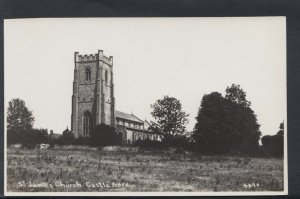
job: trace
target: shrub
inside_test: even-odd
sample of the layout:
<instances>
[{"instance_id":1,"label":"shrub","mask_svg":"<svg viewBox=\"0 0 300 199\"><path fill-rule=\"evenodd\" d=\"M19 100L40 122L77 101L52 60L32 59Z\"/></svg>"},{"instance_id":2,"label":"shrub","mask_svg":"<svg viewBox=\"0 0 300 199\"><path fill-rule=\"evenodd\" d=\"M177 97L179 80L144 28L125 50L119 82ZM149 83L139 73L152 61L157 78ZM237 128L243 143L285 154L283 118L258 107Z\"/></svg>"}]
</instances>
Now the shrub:
<instances>
[{"instance_id":1,"label":"shrub","mask_svg":"<svg viewBox=\"0 0 300 199\"><path fill-rule=\"evenodd\" d=\"M119 145L121 144L122 139L121 135L116 133L115 128L111 126L103 124L99 124L101 125L98 125L92 130L91 135L90 144L95 147L100 146Z\"/></svg>"},{"instance_id":2,"label":"shrub","mask_svg":"<svg viewBox=\"0 0 300 199\"><path fill-rule=\"evenodd\" d=\"M268 156L283 157L284 149L284 125L282 121L279 128L280 128L276 135L272 136L267 135L263 137L261 141L262 141L264 153Z\"/></svg>"},{"instance_id":3,"label":"shrub","mask_svg":"<svg viewBox=\"0 0 300 199\"><path fill-rule=\"evenodd\" d=\"M64 134L60 137L54 140L54 143L60 145L73 145L76 141L74 135L71 133L66 133Z\"/></svg>"},{"instance_id":4,"label":"shrub","mask_svg":"<svg viewBox=\"0 0 300 199\"><path fill-rule=\"evenodd\" d=\"M164 136L162 140L162 145L166 147L170 147L179 149L189 150L193 150L194 148L194 143L190 140L184 135L176 135L174 136L170 136L168 137Z\"/></svg>"},{"instance_id":5,"label":"shrub","mask_svg":"<svg viewBox=\"0 0 300 199\"><path fill-rule=\"evenodd\" d=\"M19 143L23 145L24 147L29 148L33 148L38 144L44 143L48 143L49 141L48 136L47 129L31 129L23 132L9 131L8 130L7 137L7 144L9 145Z\"/></svg>"},{"instance_id":6,"label":"shrub","mask_svg":"<svg viewBox=\"0 0 300 199\"><path fill-rule=\"evenodd\" d=\"M143 149L159 149L164 148L164 144L163 146L162 142L159 141L146 139L147 140L138 140L133 144L136 146Z\"/></svg>"},{"instance_id":7,"label":"shrub","mask_svg":"<svg viewBox=\"0 0 300 199\"><path fill-rule=\"evenodd\" d=\"M91 144L91 138L89 137L80 137L74 140L74 145L83 145L90 146Z\"/></svg>"},{"instance_id":8,"label":"shrub","mask_svg":"<svg viewBox=\"0 0 300 199\"><path fill-rule=\"evenodd\" d=\"M284 140L283 136L279 135L270 136L268 135L262 138L262 141L264 154L268 156L283 157L283 140Z\"/></svg>"}]
</instances>

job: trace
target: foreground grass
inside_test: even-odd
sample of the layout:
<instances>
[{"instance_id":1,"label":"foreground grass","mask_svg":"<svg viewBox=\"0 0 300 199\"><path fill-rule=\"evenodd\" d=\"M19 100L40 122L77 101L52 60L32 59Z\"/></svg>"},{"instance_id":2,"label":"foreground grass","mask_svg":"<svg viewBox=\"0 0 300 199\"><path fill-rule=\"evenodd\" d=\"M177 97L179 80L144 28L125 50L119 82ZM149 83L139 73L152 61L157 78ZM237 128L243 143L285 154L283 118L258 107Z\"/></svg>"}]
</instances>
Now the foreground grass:
<instances>
[{"instance_id":1,"label":"foreground grass","mask_svg":"<svg viewBox=\"0 0 300 199\"><path fill-rule=\"evenodd\" d=\"M9 148L7 152L7 191L15 191L32 192L43 191L65 191L72 192L87 191L91 192L112 191L132 191L136 192L145 191L227 191L283 191L283 160L279 159L255 158L232 157L222 156L203 156L191 154L176 154L172 151L160 152L162 151L141 151L134 148L121 148L116 151L106 150L99 150L95 148L83 147L61 147L59 148L42 150L16 149Z\"/></svg>"}]
</instances>

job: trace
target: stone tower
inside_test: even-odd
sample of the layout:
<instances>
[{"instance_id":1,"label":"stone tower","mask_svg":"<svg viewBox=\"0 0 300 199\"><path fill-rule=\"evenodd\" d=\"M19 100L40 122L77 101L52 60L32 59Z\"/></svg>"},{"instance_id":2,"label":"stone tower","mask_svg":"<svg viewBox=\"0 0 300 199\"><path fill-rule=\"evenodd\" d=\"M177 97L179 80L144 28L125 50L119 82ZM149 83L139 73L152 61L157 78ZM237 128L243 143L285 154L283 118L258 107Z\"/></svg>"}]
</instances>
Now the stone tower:
<instances>
[{"instance_id":1,"label":"stone tower","mask_svg":"<svg viewBox=\"0 0 300 199\"><path fill-rule=\"evenodd\" d=\"M89 136L92 128L96 125L103 123L109 125L115 126L115 102L114 95L113 72L113 56L108 57L104 56L103 51L99 50L97 54L81 55L77 52L75 52L74 59L75 64L74 73L72 104L71 126L71 130L77 138L81 136Z\"/></svg>"}]
</instances>

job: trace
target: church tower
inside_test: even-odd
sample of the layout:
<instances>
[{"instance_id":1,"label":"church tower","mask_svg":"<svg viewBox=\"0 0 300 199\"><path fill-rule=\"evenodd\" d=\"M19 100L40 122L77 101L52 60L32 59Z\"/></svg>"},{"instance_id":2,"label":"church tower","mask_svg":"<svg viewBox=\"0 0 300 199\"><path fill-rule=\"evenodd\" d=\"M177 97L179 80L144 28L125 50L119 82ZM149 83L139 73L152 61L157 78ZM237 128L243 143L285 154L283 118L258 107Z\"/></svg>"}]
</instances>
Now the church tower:
<instances>
[{"instance_id":1,"label":"church tower","mask_svg":"<svg viewBox=\"0 0 300 199\"><path fill-rule=\"evenodd\" d=\"M75 51L74 58L75 65L74 72L73 90L72 101L71 130L77 138L81 136L89 136L93 127L101 123L109 125L115 126L115 100L114 95L113 72L113 56L107 57L104 55L102 50L99 50L97 54L81 55Z\"/></svg>"}]
</instances>

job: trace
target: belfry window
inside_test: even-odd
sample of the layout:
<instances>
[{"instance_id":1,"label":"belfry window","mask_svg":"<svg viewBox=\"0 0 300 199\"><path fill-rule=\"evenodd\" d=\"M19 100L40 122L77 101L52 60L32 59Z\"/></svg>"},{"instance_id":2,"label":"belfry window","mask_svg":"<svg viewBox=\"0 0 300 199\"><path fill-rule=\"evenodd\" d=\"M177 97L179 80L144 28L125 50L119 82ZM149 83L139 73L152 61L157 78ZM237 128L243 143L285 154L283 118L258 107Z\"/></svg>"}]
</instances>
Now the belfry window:
<instances>
[{"instance_id":1,"label":"belfry window","mask_svg":"<svg viewBox=\"0 0 300 199\"><path fill-rule=\"evenodd\" d=\"M85 73L86 79L86 81L91 81L91 70L90 69L86 69Z\"/></svg>"},{"instance_id":2,"label":"belfry window","mask_svg":"<svg viewBox=\"0 0 300 199\"><path fill-rule=\"evenodd\" d=\"M105 83L107 83L108 79L108 73L106 69L105 74Z\"/></svg>"},{"instance_id":3,"label":"belfry window","mask_svg":"<svg viewBox=\"0 0 300 199\"><path fill-rule=\"evenodd\" d=\"M83 134L86 136L90 135L92 126L92 118L91 113L87 111L87 112L84 113L83 122Z\"/></svg>"}]
</instances>

